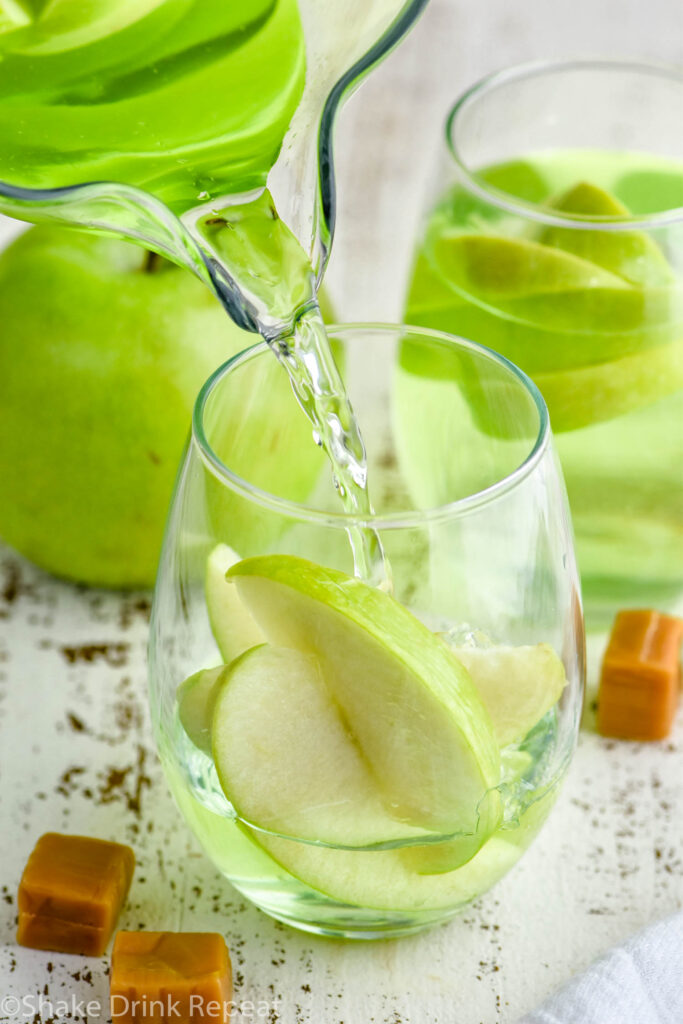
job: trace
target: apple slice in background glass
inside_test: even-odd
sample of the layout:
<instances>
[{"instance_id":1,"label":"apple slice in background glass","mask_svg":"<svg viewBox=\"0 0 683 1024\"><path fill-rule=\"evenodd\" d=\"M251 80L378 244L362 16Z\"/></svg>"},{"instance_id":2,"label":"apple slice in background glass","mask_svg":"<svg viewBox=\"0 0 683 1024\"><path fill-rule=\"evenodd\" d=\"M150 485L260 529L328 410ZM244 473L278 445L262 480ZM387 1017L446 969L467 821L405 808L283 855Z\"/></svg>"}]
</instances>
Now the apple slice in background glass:
<instances>
[{"instance_id":1,"label":"apple slice in background glass","mask_svg":"<svg viewBox=\"0 0 683 1024\"><path fill-rule=\"evenodd\" d=\"M670 69L617 61L581 60L521 66L487 77L457 99L448 117L436 182L417 244L405 311L405 322L451 332L494 348L532 376L546 399L569 494L590 625L606 628L620 606L676 608L683 594L683 532L680 526L683 495L683 146L679 129L683 97L683 78ZM423 363L405 389L409 401L431 411L436 404L449 415L443 367ZM440 427L436 415L428 414L420 444L414 443L416 487L421 487L424 460L447 459L453 441L451 429ZM669 486L652 485L668 476Z\"/></svg>"}]
</instances>

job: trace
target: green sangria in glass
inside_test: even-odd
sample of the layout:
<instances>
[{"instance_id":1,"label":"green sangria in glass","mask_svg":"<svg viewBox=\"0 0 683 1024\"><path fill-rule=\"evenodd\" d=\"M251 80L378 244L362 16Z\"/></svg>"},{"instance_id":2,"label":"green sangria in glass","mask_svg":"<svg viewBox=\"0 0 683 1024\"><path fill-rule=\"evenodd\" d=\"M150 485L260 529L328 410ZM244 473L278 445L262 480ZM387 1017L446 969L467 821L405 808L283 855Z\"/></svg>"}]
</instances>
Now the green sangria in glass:
<instances>
[{"instance_id":1,"label":"green sangria in glass","mask_svg":"<svg viewBox=\"0 0 683 1024\"><path fill-rule=\"evenodd\" d=\"M445 151L438 171L437 200L430 206L417 252L406 304L406 321L467 336L502 353L533 377L546 400L569 494L588 624L602 625L620 605L674 606L683 594L683 140L680 129L683 106L683 76L675 71L608 61L579 61L555 65L533 65L495 75L470 89L455 105L447 121Z\"/></svg>"},{"instance_id":2,"label":"green sangria in glass","mask_svg":"<svg viewBox=\"0 0 683 1024\"><path fill-rule=\"evenodd\" d=\"M150 652L151 707L160 757L179 808L212 861L237 889L267 913L289 924L317 933L357 938L403 935L448 918L491 886L514 865L546 819L574 749L581 706L584 656L581 606L565 493L543 401L534 384L505 359L479 346L427 330L356 325L329 328L330 340L365 438L372 513L345 512L326 459L311 438L310 426L265 341L232 358L209 379L196 403L192 431L170 512L154 600ZM426 452L423 438L434 429L441 443ZM359 567L359 551L365 552L367 575Z\"/></svg>"}]
</instances>

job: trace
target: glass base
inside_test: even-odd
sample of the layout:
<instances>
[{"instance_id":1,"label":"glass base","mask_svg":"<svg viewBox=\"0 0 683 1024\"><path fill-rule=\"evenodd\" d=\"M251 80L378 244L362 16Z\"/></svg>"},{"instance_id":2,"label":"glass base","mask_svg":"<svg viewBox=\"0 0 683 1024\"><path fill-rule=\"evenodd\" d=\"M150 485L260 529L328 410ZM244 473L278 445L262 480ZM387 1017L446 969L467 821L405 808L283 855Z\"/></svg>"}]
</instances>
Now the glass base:
<instances>
[{"instance_id":1,"label":"glass base","mask_svg":"<svg viewBox=\"0 0 683 1024\"><path fill-rule=\"evenodd\" d=\"M371 941L409 936L448 921L459 914L467 904L448 910L411 912L376 910L334 903L321 895L320 903L310 898L286 901L289 906L281 905L281 899L276 903L255 898L255 893L231 882L237 891L267 915L283 924L303 932L327 938Z\"/></svg>"},{"instance_id":2,"label":"glass base","mask_svg":"<svg viewBox=\"0 0 683 1024\"><path fill-rule=\"evenodd\" d=\"M326 938L372 941L393 939L410 936L440 924L446 923L461 911L451 912L428 922L415 922L402 924L380 923L375 927L364 928L357 926L352 927L344 924L336 925L332 924L318 925L289 918L272 912L264 908L260 908L269 916L284 924L304 932Z\"/></svg>"}]
</instances>

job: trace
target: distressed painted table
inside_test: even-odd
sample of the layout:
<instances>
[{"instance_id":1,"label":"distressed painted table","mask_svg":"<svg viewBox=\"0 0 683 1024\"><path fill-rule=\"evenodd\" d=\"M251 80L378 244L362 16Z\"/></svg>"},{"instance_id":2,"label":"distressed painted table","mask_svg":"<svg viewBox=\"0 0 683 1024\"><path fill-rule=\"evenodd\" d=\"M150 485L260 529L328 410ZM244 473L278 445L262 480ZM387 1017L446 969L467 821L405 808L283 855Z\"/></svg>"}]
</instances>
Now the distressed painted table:
<instances>
[{"instance_id":1,"label":"distressed painted table","mask_svg":"<svg viewBox=\"0 0 683 1024\"><path fill-rule=\"evenodd\" d=\"M74 587L49 578L7 550L0 552L0 1020L106 1019L107 962L18 950L13 944L17 885L25 859L39 833L49 829L90 833L123 840L135 846L139 865L122 926L225 931L236 970L236 1023L249 1020L309 1024L510 1024L603 950L649 922L683 904L683 722L670 742L649 746L603 741L593 733L591 705L601 641L592 643L587 711L578 752L560 801L539 840L509 877L452 923L413 939L356 946L299 935L266 918L232 892L197 849L171 803L151 744L146 703L145 647L150 595L118 595ZM372 77L343 117L338 137L341 198L340 227L329 282L343 318L396 318L431 156L447 103L466 82L488 70L520 59L588 50L681 60L683 7L675 0L650 0L646 11L638 0L569 0L553 5L537 0L513 7L504 0L468 5L450 0L436 0L407 43ZM561 10L566 20L560 33L555 26Z\"/></svg>"}]
</instances>

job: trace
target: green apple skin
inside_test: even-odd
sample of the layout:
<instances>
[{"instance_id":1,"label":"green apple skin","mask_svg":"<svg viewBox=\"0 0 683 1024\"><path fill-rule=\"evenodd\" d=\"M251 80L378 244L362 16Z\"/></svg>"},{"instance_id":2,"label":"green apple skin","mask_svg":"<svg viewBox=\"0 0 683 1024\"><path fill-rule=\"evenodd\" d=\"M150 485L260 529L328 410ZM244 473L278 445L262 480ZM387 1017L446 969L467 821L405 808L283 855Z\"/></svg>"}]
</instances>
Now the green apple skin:
<instances>
[{"instance_id":1,"label":"green apple skin","mask_svg":"<svg viewBox=\"0 0 683 1024\"><path fill-rule=\"evenodd\" d=\"M60 576L91 584L115 587L148 587L153 583L166 514L196 395L207 376L226 358L253 343L256 337L234 326L208 289L189 273L130 244L57 227L36 227L18 238L0 257L0 431L3 439L0 448L0 536L36 564Z\"/></svg>"},{"instance_id":2,"label":"green apple skin","mask_svg":"<svg viewBox=\"0 0 683 1024\"><path fill-rule=\"evenodd\" d=\"M490 720L466 671L445 644L389 595L337 571L289 555L249 558L234 565L227 575L270 643L311 653L318 657L326 681L372 771L389 810L398 820L429 830L479 832L483 841L498 825L500 808L488 805L484 821L478 820L477 804L499 781L500 757Z\"/></svg>"},{"instance_id":3,"label":"green apple skin","mask_svg":"<svg viewBox=\"0 0 683 1024\"><path fill-rule=\"evenodd\" d=\"M204 381L223 361L259 340L233 324L210 291L188 272L131 244L61 227L39 226L24 233L0 255L0 479L0 537L36 564L56 575L93 585L113 587L148 587L153 584L167 511L196 396ZM322 458L311 440L313 469L307 468L292 485L294 500L304 500ZM289 392L273 430L287 435L291 416L304 419ZM311 436L306 421L297 433ZM263 419L268 413L268 396L263 399Z\"/></svg>"}]
</instances>

